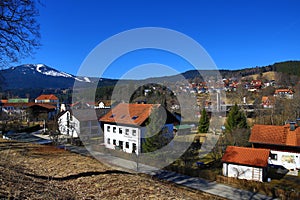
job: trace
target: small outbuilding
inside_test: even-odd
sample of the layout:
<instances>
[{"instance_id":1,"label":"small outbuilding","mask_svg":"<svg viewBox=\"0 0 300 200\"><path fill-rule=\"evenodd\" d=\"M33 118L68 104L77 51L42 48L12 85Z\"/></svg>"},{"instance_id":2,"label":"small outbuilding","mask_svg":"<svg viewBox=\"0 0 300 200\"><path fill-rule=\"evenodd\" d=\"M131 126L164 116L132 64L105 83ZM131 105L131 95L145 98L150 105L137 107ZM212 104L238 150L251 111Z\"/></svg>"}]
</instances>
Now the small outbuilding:
<instances>
[{"instance_id":1,"label":"small outbuilding","mask_svg":"<svg viewBox=\"0 0 300 200\"><path fill-rule=\"evenodd\" d=\"M268 161L270 153L269 149L248 148L244 147L228 146L222 158L223 166L223 175L228 177L232 177L240 179L244 179L258 181L262 182L266 180L267 176Z\"/></svg>"}]
</instances>

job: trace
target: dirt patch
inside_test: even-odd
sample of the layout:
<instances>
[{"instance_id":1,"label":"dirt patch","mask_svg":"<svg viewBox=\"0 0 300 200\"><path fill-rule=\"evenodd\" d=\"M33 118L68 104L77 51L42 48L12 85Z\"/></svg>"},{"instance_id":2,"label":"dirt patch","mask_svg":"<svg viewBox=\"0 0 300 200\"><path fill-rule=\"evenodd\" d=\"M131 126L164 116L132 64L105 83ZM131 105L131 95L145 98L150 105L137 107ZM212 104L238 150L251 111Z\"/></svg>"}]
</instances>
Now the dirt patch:
<instances>
[{"instance_id":1,"label":"dirt patch","mask_svg":"<svg viewBox=\"0 0 300 200\"><path fill-rule=\"evenodd\" d=\"M222 199L208 194L180 187L170 183L161 181L154 179L147 175L130 173L114 169L100 163L99 161L92 158L83 156L50 146L46 146L17 142L13 142L0 139L0 198L11 199Z\"/></svg>"}]
</instances>

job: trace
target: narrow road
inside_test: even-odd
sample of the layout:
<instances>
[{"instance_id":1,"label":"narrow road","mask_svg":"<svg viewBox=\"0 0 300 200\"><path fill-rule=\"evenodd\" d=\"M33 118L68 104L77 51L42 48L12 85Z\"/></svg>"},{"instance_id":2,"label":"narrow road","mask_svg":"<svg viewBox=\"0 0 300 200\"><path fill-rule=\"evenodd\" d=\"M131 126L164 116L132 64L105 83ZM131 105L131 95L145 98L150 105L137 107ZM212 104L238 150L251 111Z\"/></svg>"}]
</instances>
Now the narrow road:
<instances>
[{"instance_id":1,"label":"narrow road","mask_svg":"<svg viewBox=\"0 0 300 200\"><path fill-rule=\"evenodd\" d=\"M169 171L159 169L143 164L138 164L138 172L147 174L158 178L164 180L183 186L204 192L225 198L235 200L239 199L244 200L270 200L275 198L273 198L265 195L244 190L236 188L226 185L215 182L210 182L204 179L196 177L192 177L184 175ZM105 154L99 152L89 151L84 147L72 146L66 146L66 148L72 152L78 153L82 155L95 157L97 159L106 161L111 164L115 166L134 171L137 171L137 166L136 162L120 158Z\"/></svg>"}]
</instances>

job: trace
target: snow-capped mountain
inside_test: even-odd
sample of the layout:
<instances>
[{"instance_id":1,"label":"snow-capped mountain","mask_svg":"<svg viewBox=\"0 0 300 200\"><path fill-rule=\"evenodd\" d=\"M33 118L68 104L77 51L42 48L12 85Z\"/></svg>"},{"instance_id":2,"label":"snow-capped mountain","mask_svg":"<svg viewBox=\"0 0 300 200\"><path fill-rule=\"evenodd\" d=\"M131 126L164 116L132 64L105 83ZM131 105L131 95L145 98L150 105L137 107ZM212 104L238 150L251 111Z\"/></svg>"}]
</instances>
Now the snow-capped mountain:
<instances>
[{"instance_id":1,"label":"snow-capped mountain","mask_svg":"<svg viewBox=\"0 0 300 200\"><path fill-rule=\"evenodd\" d=\"M90 77L77 77L68 73L62 72L43 64L25 64L27 65L22 65L15 67L13 67L0 71L0 82L2 90L10 89L29 88L72 88L75 80L87 84L93 82Z\"/></svg>"},{"instance_id":2,"label":"snow-capped mountain","mask_svg":"<svg viewBox=\"0 0 300 200\"><path fill-rule=\"evenodd\" d=\"M60 77L73 78L78 81L87 82L91 82L89 78L87 77L85 77L79 78L73 75L63 72L57 70L47 66L43 64L26 64L28 65L23 65L11 68L12 70L16 70L20 71L24 74L29 73L40 73L49 76Z\"/></svg>"}]
</instances>

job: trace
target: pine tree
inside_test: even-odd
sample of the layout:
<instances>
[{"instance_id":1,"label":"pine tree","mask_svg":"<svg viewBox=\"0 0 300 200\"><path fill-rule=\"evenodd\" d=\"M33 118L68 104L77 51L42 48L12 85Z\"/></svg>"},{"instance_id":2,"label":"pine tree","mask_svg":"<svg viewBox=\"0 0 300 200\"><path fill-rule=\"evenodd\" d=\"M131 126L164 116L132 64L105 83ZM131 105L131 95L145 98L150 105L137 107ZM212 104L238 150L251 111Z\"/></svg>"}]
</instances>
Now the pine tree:
<instances>
[{"instance_id":1,"label":"pine tree","mask_svg":"<svg viewBox=\"0 0 300 200\"><path fill-rule=\"evenodd\" d=\"M235 104L231 109L228 115L227 120L225 124L226 132L232 132L236 129L241 129L248 128L247 119L244 113L238 108L237 104Z\"/></svg>"},{"instance_id":2,"label":"pine tree","mask_svg":"<svg viewBox=\"0 0 300 200\"><path fill-rule=\"evenodd\" d=\"M159 126L160 123L161 125L162 117L160 114L159 109L155 109L157 110L152 111L151 116L149 119L152 119L147 122L147 127L146 138L144 138L144 140L142 144L142 152L146 153L148 152L152 152L162 147L164 142L162 140L162 127ZM162 109L162 107L159 108Z\"/></svg>"},{"instance_id":3,"label":"pine tree","mask_svg":"<svg viewBox=\"0 0 300 200\"><path fill-rule=\"evenodd\" d=\"M202 112L201 113L201 118L200 116L198 131L201 133L207 133L209 129L210 121L209 122L209 117L205 109L203 108Z\"/></svg>"}]
</instances>

